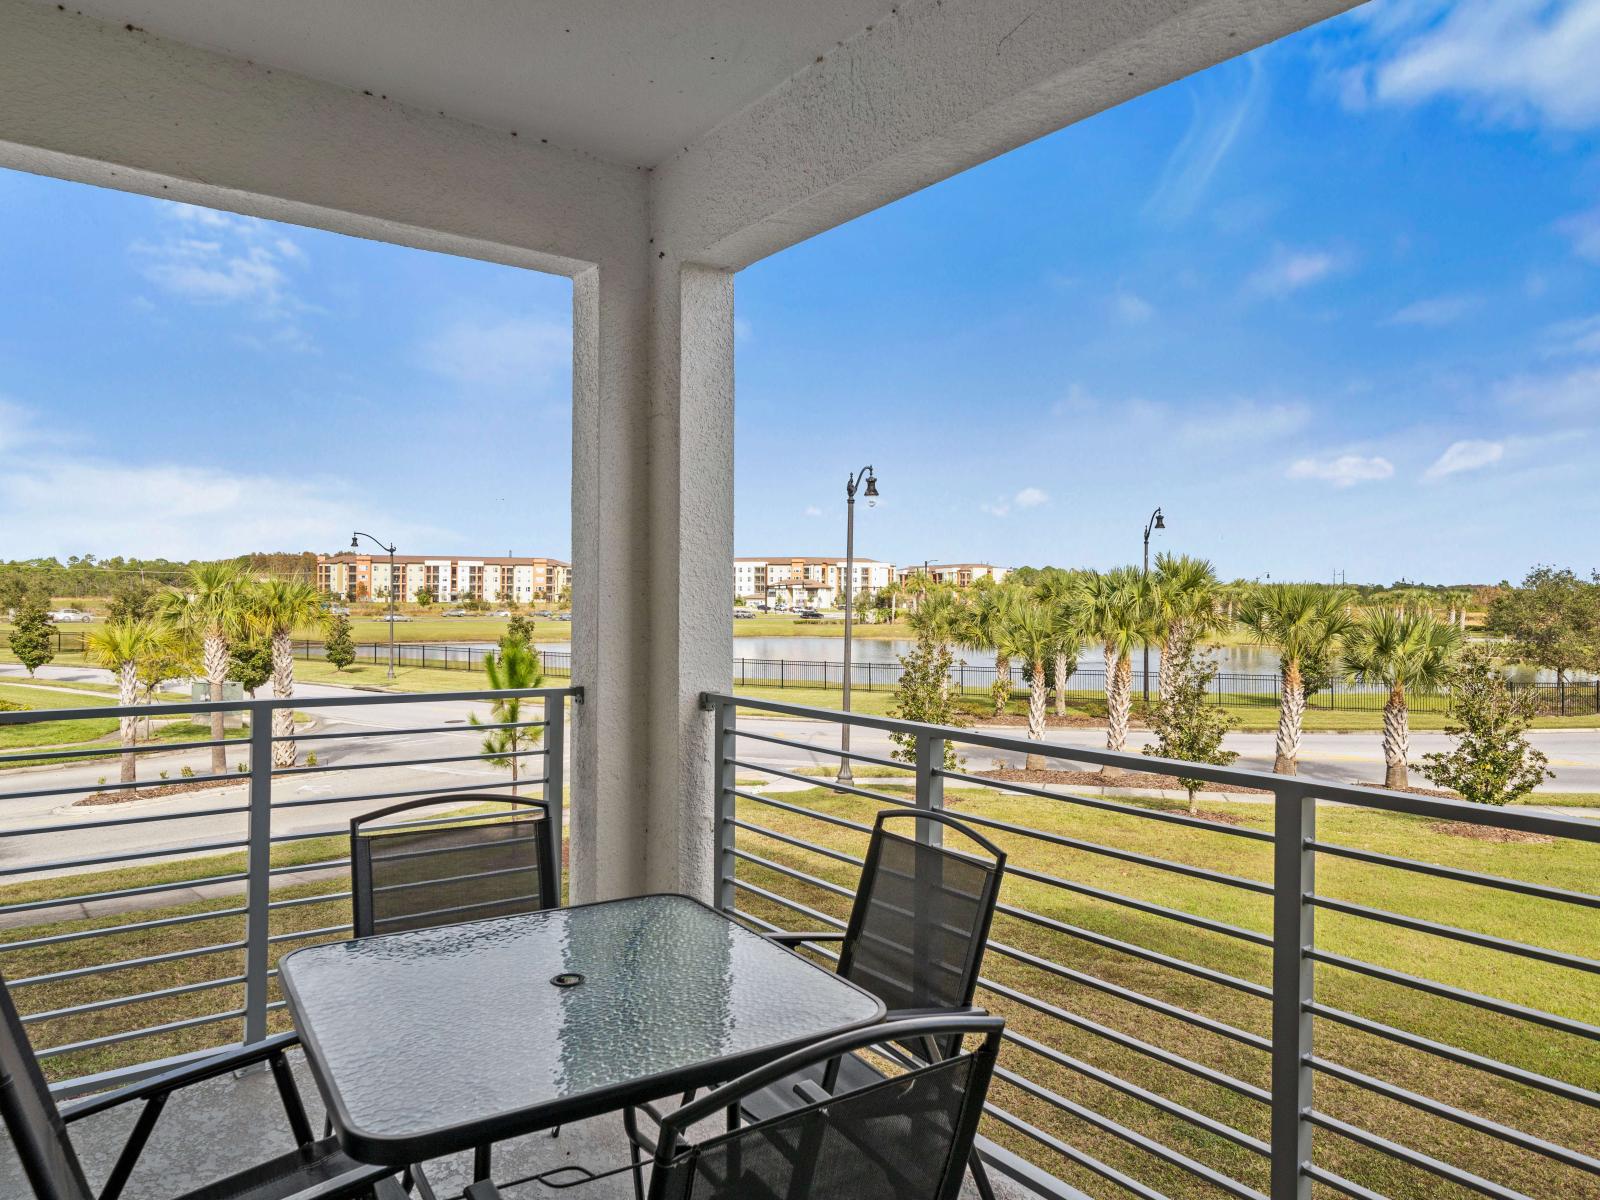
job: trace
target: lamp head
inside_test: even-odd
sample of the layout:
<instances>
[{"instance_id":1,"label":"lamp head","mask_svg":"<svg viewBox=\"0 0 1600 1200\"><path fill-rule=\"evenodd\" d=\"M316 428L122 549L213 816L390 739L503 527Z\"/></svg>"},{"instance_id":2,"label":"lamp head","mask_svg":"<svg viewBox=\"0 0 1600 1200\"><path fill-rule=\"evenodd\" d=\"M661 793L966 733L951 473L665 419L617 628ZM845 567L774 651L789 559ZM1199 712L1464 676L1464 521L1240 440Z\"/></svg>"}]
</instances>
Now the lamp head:
<instances>
[{"instance_id":1,"label":"lamp head","mask_svg":"<svg viewBox=\"0 0 1600 1200\"><path fill-rule=\"evenodd\" d=\"M1165 529L1164 517L1159 508L1155 514L1154 529L1161 530Z\"/></svg>"},{"instance_id":2,"label":"lamp head","mask_svg":"<svg viewBox=\"0 0 1600 1200\"><path fill-rule=\"evenodd\" d=\"M875 500L879 495L875 475L871 474L869 467L869 472L866 482L865 495L868 499L869 507L875 506Z\"/></svg>"},{"instance_id":3,"label":"lamp head","mask_svg":"<svg viewBox=\"0 0 1600 1200\"><path fill-rule=\"evenodd\" d=\"M354 550L359 548L357 536L352 536L351 543L351 549Z\"/></svg>"}]
</instances>

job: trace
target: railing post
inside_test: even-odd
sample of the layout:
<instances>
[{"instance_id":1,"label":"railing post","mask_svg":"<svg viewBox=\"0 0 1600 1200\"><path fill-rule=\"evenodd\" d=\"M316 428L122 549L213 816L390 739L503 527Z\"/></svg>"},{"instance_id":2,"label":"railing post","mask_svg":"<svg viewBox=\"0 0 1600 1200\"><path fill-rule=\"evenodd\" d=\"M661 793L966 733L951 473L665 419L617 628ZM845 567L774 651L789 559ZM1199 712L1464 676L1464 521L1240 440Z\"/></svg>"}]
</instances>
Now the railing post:
<instances>
[{"instance_id":1,"label":"railing post","mask_svg":"<svg viewBox=\"0 0 1600 1200\"><path fill-rule=\"evenodd\" d=\"M936 772L944 765L946 740L931 734L919 733L916 737L916 763L915 806L920 811L939 812L944 811L944 778ZM932 821L918 822L917 839L928 846L942 846L942 824Z\"/></svg>"},{"instance_id":2,"label":"railing post","mask_svg":"<svg viewBox=\"0 0 1600 1200\"><path fill-rule=\"evenodd\" d=\"M719 701L715 703L714 732L712 745L714 785L716 789L713 806L714 831L714 883L713 894L715 906L723 912L731 912L736 906L734 875L736 864L733 852L735 829L732 823L735 816L736 769L728 746L736 727L736 710L733 704Z\"/></svg>"},{"instance_id":3,"label":"railing post","mask_svg":"<svg viewBox=\"0 0 1600 1200\"><path fill-rule=\"evenodd\" d=\"M562 865L565 851L564 818L565 789L564 776L564 724L566 697L562 695L544 697L546 766L543 796L549 807L554 846L555 894L564 901L562 889Z\"/></svg>"},{"instance_id":4,"label":"railing post","mask_svg":"<svg viewBox=\"0 0 1600 1200\"><path fill-rule=\"evenodd\" d=\"M267 1035L270 896L273 703L263 702L249 706L249 781L247 855L244 1043L261 1042Z\"/></svg>"},{"instance_id":5,"label":"railing post","mask_svg":"<svg viewBox=\"0 0 1600 1200\"><path fill-rule=\"evenodd\" d=\"M1271 1100L1271 1200L1312 1200L1311 1178L1301 1169L1312 1158L1312 1126L1308 1116L1313 1102L1313 1071L1308 1061L1312 1053L1314 964L1305 952L1314 946L1314 908L1309 899L1314 890L1314 851L1306 845L1315 835L1315 802L1300 785L1286 785L1275 790L1275 827Z\"/></svg>"}]
</instances>

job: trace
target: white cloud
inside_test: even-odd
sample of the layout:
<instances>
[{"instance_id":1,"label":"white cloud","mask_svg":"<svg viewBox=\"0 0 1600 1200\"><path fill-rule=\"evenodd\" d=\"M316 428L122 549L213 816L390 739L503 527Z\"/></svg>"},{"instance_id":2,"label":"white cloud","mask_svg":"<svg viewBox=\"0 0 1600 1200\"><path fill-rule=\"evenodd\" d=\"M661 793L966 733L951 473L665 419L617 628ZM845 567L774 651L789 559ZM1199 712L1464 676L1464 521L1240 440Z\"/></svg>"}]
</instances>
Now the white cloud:
<instances>
[{"instance_id":1,"label":"white cloud","mask_svg":"<svg viewBox=\"0 0 1600 1200\"><path fill-rule=\"evenodd\" d=\"M1209 188L1210 182L1247 126L1265 89L1266 76L1259 56L1250 56L1238 69L1220 68L1195 78L1186 90L1192 105L1191 119L1184 136L1170 154L1144 211L1169 225L1184 220L1194 212Z\"/></svg>"},{"instance_id":2,"label":"white cloud","mask_svg":"<svg viewBox=\"0 0 1600 1200\"><path fill-rule=\"evenodd\" d=\"M1462 0L1439 16L1440 4L1392 4L1382 24L1374 26L1374 32L1403 38L1397 49L1381 53L1371 75L1371 97L1379 102L1416 103L1441 97L1455 97L1493 121L1523 123L1537 121L1561 129L1586 129L1600 120L1600 14L1600 0Z\"/></svg>"},{"instance_id":3,"label":"white cloud","mask_svg":"<svg viewBox=\"0 0 1600 1200\"><path fill-rule=\"evenodd\" d=\"M1568 217L1557 223L1556 229L1571 240L1574 252L1587 260L1600 263L1600 206Z\"/></svg>"},{"instance_id":4,"label":"white cloud","mask_svg":"<svg viewBox=\"0 0 1600 1200\"><path fill-rule=\"evenodd\" d=\"M1481 302L1479 297L1465 294L1453 294L1421 299L1401 308L1391 315L1387 323L1393 325L1407 326L1442 327L1452 324L1477 308Z\"/></svg>"},{"instance_id":5,"label":"white cloud","mask_svg":"<svg viewBox=\"0 0 1600 1200\"><path fill-rule=\"evenodd\" d=\"M1150 319L1156 312L1154 305L1136 294L1119 288L1113 299L1113 310L1120 319L1130 323L1142 323Z\"/></svg>"},{"instance_id":6,"label":"white cloud","mask_svg":"<svg viewBox=\"0 0 1600 1200\"><path fill-rule=\"evenodd\" d=\"M1177 426L1178 437L1184 442L1210 444L1267 441L1287 436L1301 430L1309 423L1311 415L1309 406L1300 401L1263 402L1241 399L1227 405L1210 407L1183 417Z\"/></svg>"},{"instance_id":7,"label":"white cloud","mask_svg":"<svg viewBox=\"0 0 1600 1200\"><path fill-rule=\"evenodd\" d=\"M1585 416L1600 412L1600 365L1587 365L1570 371L1541 375L1519 375L1502 382L1495 390L1496 398L1505 405L1543 417L1562 418Z\"/></svg>"},{"instance_id":8,"label":"white cloud","mask_svg":"<svg viewBox=\"0 0 1600 1200\"><path fill-rule=\"evenodd\" d=\"M1042 489L1030 486L1022 489L1014 496L1013 501L1016 507L1023 509L1038 507L1048 502L1049 498L1048 494Z\"/></svg>"},{"instance_id":9,"label":"white cloud","mask_svg":"<svg viewBox=\"0 0 1600 1200\"><path fill-rule=\"evenodd\" d=\"M804 515L809 518L816 518L823 516L823 511L820 507L813 505L808 505L804 511Z\"/></svg>"},{"instance_id":10,"label":"white cloud","mask_svg":"<svg viewBox=\"0 0 1600 1200\"><path fill-rule=\"evenodd\" d=\"M1547 352L1553 354L1600 354L1600 313L1588 316L1555 323L1544 332L1548 343Z\"/></svg>"},{"instance_id":11,"label":"white cloud","mask_svg":"<svg viewBox=\"0 0 1600 1200\"><path fill-rule=\"evenodd\" d=\"M1282 297L1323 280L1341 267L1340 259L1330 251L1302 249L1298 251L1280 246L1268 260L1246 280L1249 290L1264 295Z\"/></svg>"},{"instance_id":12,"label":"white cloud","mask_svg":"<svg viewBox=\"0 0 1600 1200\"><path fill-rule=\"evenodd\" d=\"M1360 483L1378 481L1393 477L1395 470L1393 464L1384 457L1348 454L1326 459L1302 458L1292 463L1287 471L1288 478L1319 480L1340 488L1346 488Z\"/></svg>"},{"instance_id":13,"label":"white cloud","mask_svg":"<svg viewBox=\"0 0 1600 1200\"><path fill-rule=\"evenodd\" d=\"M571 366L571 331L568 323L532 316L519 316L485 321L457 320L422 346L422 363L435 372L466 383L510 386L546 383Z\"/></svg>"},{"instance_id":14,"label":"white cloud","mask_svg":"<svg viewBox=\"0 0 1600 1200\"><path fill-rule=\"evenodd\" d=\"M1463 440L1452 443L1424 473L1423 479L1431 481L1440 479L1454 474L1481 469L1499 462L1504 457L1505 447L1503 443L1483 440Z\"/></svg>"},{"instance_id":15,"label":"white cloud","mask_svg":"<svg viewBox=\"0 0 1600 1200\"><path fill-rule=\"evenodd\" d=\"M734 317L734 335L735 343L741 345L749 344L754 338L753 329L749 321L741 317Z\"/></svg>"}]
</instances>

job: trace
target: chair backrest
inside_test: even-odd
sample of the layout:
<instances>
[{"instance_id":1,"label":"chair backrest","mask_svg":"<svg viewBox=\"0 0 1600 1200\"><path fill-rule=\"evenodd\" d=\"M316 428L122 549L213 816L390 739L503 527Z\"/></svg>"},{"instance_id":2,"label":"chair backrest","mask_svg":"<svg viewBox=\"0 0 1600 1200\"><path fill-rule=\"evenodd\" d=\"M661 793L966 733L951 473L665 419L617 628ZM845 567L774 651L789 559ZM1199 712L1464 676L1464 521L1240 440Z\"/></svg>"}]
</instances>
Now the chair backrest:
<instances>
[{"instance_id":1,"label":"chair backrest","mask_svg":"<svg viewBox=\"0 0 1600 1200\"><path fill-rule=\"evenodd\" d=\"M554 829L546 801L489 795L449 794L406 802L359 816L350 822L354 932L359 937L538 911L558 906ZM498 811L392 822L394 817L424 808L477 806L490 803L506 806Z\"/></svg>"},{"instance_id":2,"label":"chair backrest","mask_svg":"<svg viewBox=\"0 0 1600 1200\"><path fill-rule=\"evenodd\" d=\"M663 1122L650 1185L650 1200L797 1200L801 1198L871 1197L875 1200L953 1200L959 1191L999 1048L1003 1021L996 1017L946 1017L889 1023L837 1037L774 1062L668 1115ZM976 1047L850 1091L810 1092L804 1104L777 1117L690 1144L684 1134L697 1123L738 1105L744 1097L780 1081L801 1076L819 1064L869 1046L922 1040L961 1043L966 1034L982 1036Z\"/></svg>"},{"instance_id":3,"label":"chair backrest","mask_svg":"<svg viewBox=\"0 0 1600 1200\"><path fill-rule=\"evenodd\" d=\"M892 809L877 815L840 957L838 973L878 996L889 1009L961 1008L972 1002L1006 860L1004 851L960 821L940 813ZM932 831L955 832L969 845L983 850L988 859L933 842ZM905 821L910 837L886 826Z\"/></svg>"},{"instance_id":4,"label":"chair backrest","mask_svg":"<svg viewBox=\"0 0 1600 1200\"><path fill-rule=\"evenodd\" d=\"M93 1200L93 1196L3 977L0 977L0 1115L13 1141L25 1173L38 1200Z\"/></svg>"}]
</instances>

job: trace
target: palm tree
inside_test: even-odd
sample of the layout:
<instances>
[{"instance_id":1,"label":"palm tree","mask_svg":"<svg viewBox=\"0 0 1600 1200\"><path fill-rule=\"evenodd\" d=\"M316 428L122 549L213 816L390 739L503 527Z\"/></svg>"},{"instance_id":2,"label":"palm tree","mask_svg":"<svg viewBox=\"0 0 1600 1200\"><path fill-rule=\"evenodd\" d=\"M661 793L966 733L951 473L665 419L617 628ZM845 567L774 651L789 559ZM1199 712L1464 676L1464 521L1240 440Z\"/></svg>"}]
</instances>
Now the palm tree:
<instances>
[{"instance_id":1,"label":"palm tree","mask_svg":"<svg viewBox=\"0 0 1600 1200\"><path fill-rule=\"evenodd\" d=\"M1035 598L1025 598L1008 605L1006 621L997 629L997 643L1007 656L1021 658L1029 667L1028 737L1034 741L1044 738L1047 682L1046 663L1055 653L1060 641L1056 611L1048 604ZM1045 761L1043 755L1029 754L1025 760L1025 770L1043 770Z\"/></svg>"},{"instance_id":2,"label":"palm tree","mask_svg":"<svg viewBox=\"0 0 1600 1200\"><path fill-rule=\"evenodd\" d=\"M1083 576L1081 572L1047 567L1034 584L1034 593L1039 601L1051 609L1057 630L1057 643L1053 652L1055 711L1057 716L1065 717L1067 711L1066 698L1067 683L1076 667L1078 653L1088 636L1083 601Z\"/></svg>"},{"instance_id":3,"label":"palm tree","mask_svg":"<svg viewBox=\"0 0 1600 1200\"><path fill-rule=\"evenodd\" d=\"M1462 638L1459 630L1438 620L1427 610L1380 608L1367 611L1345 639L1345 665L1363 682L1378 682L1390 691L1384 707L1383 742L1386 787L1397 791L1408 788L1407 759L1409 748L1407 689L1438 688L1446 683Z\"/></svg>"},{"instance_id":4,"label":"palm tree","mask_svg":"<svg viewBox=\"0 0 1600 1200\"><path fill-rule=\"evenodd\" d=\"M191 566L186 588L163 593L158 602L157 615L162 624L202 643L202 667L209 687L209 700L221 703L228 669L229 643L241 637L246 629L245 600L249 582L240 563L227 561ZM211 713L211 772L218 775L226 772L224 714L220 710Z\"/></svg>"},{"instance_id":5,"label":"palm tree","mask_svg":"<svg viewBox=\"0 0 1600 1200\"><path fill-rule=\"evenodd\" d=\"M1301 583L1262 585L1247 596L1239 612L1238 622L1252 635L1257 644L1277 649L1280 660L1281 690L1273 772L1288 775L1296 774L1306 701L1306 674L1308 666L1330 665L1335 661L1340 643L1352 627L1350 608L1356 596L1346 589Z\"/></svg>"},{"instance_id":6,"label":"palm tree","mask_svg":"<svg viewBox=\"0 0 1600 1200\"><path fill-rule=\"evenodd\" d=\"M521 727L523 698L503 697L492 701L493 728L484 736L483 749L492 765L509 768L511 776L511 794L517 796L522 752L538 744L543 732L537 728ZM501 638L499 654L492 651L485 655L485 667L491 690L500 691L539 687L543 682L542 664L539 655L528 643L512 638ZM468 718L475 727L485 725L474 712ZM562 804L562 796L545 797L552 804Z\"/></svg>"},{"instance_id":7,"label":"palm tree","mask_svg":"<svg viewBox=\"0 0 1600 1200\"><path fill-rule=\"evenodd\" d=\"M992 651L995 656L995 679L991 689L995 716L1002 714L1011 691L1010 657L1005 648L1004 632L1011 619L1011 611L1019 597L1014 589L985 578L973 586L968 599L967 616L960 639L963 644L976 651Z\"/></svg>"},{"instance_id":8,"label":"palm tree","mask_svg":"<svg viewBox=\"0 0 1600 1200\"><path fill-rule=\"evenodd\" d=\"M1105 664L1108 722L1106 747L1108 751L1121 752L1125 746L1131 716L1132 698L1132 654L1148 631L1150 622L1149 588L1139 569L1134 567L1123 567L1088 576L1085 580L1082 599L1087 627L1102 646Z\"/></svg>"},{"instance_id":9,"label":"palm tree","mask_svg":"<svg viewBox=\"0 0 1600 1200\"><path fill-rule=\"evenodd\" d=\"M1157 554L1151 598L1156 629L1161 639L1161 657L1158 673L1158 694L1163 695L1167 692L1173 664L1184 646L1192 646L1206 636L1225 628L1228 622L1220 598L1220 588L1213 566L1207 559L1164 553Z\"/></svg>"},{"instance_id":10,"label":"palm tree","mask_svg":"<svg viewBox=\"0 0 1600 1200\"><path fill-rule=\"evenodd\" d=\"M294 692L293 634L298 629L309 628L320 632L330 620L330 614L323 608L323 598L314 585L304 580L270 580L249 589L245 599L247 622L258 635L268 639L271 653L273 695L280 700L292 699ZM273 734L275 739L290 739L294 732L294 715L292 707L282 706L273 711ZM291 767L297 762L297 748L293 740L274 740L272 757L274 767Z\"/></svg>"},{"instance_id":11,"label":"palm tree","mask_svg":"<svg viewBox=\"0 0 1600 1200\"><path fill-rule=\"evenodd\" d=\"M149 619L113 621L87 633L85 649L90 662L113 671L117 678L119 707L130 708L139 703L141 688L140 669L146 662L163 654L168 634ZM137 741L137 716L125 715L119 719L119 732L122 748L119 782L131 785L136 779L136 756L133 749Z\"/></svg>"},{"instance_id":12,"label":"palm tree","mask_svg":"<svg viewBox=\"0 0 1600 1200\"><path fill-rule=\"evenodd\" d=\"M918 603L909 616L909 624L920 639L926 639L942 650L946 650L960 638L967 610L951 588L936 584L919 595ZM947 693L949 681L947 676L942 684Z\"/></svg>"}]
</instances>

